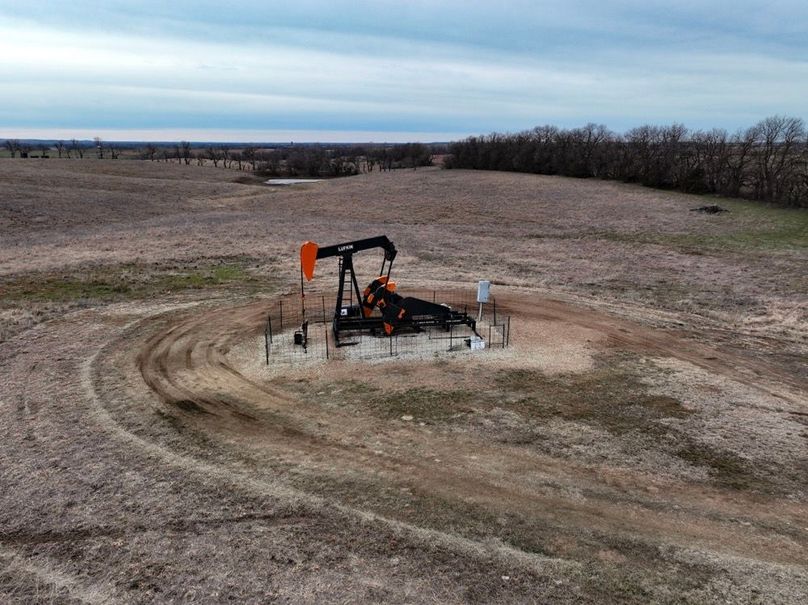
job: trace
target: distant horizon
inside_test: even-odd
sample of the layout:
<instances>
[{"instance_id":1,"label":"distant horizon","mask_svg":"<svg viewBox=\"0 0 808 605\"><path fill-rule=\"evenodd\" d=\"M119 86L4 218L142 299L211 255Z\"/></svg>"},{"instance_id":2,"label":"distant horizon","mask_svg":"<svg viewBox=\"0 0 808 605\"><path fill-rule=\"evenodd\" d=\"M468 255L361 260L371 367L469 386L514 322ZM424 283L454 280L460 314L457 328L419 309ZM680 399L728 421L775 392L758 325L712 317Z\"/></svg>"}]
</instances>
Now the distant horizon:
<instances>
[{"instance_id":1,"label":"distant horizon","mask_svg":"<svg viewBox=\"0 0 808 605\"><path fill-rule=\"evenodd\" d=\"M441 144L492 134L511 134L528 131L541 126L553 126L563 129L580 128L593 121L572 126L564 126L548 123L536 124L520 129L484 132L480 131L464 133L420 133L414 132L314 130L238 130L212 129L208 130L156 129L129 130L125 129L50 129L36 128L0 129L0 141L13 139L31 142L66 141L74 140L91 142L97 137L108 143L130 144L141 143L170 144L185 141L195 145L210 144L277 145L302 144L404 144L408 143ZM600 124L618 134L623 134L632 128L644 126L668 126L675 123L684 125L690 133L700 130L712 130L712 128L691 128L685 123L674 121L666 124L658 123L636 124L622 131L610 128L608 124ZM766 115L758 118L733 130L725 129L730 135L746 129L771 116ZM788 116L803 120L802 116Z\"/></svg>"},{"instance_id":2,"label":"distant horizon","mask_svg":"<svg viewBox=\"0 0 808 605\"><path fill-rule=\"evenodd\" d=\"M186 141L196 144L210 143L215 144L315 144L320 143L343 144L357 144L446 143L478 134L440 133L415 133L348 131L257 131L197 130L193 131L179 130L155 130L151 129L137 130L113 129L4 129L0 128L0 140L16 139L30 141L69 141L73 139L84 141L92 141L96 136L109 143L171 143L181 141ZM448 138L431 138L431 136L444 134Z\"/></svg>"}]
</instances>

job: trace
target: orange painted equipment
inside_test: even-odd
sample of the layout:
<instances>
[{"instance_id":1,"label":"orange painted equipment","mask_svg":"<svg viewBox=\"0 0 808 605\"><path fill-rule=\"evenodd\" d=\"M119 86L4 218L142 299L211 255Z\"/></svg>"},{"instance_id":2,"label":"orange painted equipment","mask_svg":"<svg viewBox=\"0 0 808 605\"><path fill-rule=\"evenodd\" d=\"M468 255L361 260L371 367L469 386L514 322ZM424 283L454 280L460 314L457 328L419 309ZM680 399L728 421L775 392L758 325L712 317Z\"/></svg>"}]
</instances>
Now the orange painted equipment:
<instances>
[{"instance_id":1,"label":"orange painted equipment","mask_svg":"<svg viewBox=\"0 0 808 605\"><path fill-rule=\"evenodd\" d=\"M301 269L307 281L311 281L314 277L314 273L319 246L315 243L307 240L301 247L300 251Z\"/></svg>"}]
</instances>

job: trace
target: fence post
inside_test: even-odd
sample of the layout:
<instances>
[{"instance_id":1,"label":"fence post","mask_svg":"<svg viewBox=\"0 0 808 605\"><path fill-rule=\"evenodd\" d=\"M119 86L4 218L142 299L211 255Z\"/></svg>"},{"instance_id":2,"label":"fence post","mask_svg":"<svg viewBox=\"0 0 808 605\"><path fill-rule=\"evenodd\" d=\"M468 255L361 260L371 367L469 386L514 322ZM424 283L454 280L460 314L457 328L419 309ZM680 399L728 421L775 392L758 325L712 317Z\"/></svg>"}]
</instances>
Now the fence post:
<instances>
[{"instance_id":1,"label":"fence post","mask_svg":"<svg viewBox=\"0 0 808 605\"><path fill-rule=\"evenodd\" d=\"M324 332L326 351L326 358L328 361L329 357L329 353L328 336L328 326L324 324Z\"/></svg>"},{"instance_id":2,"label":"fence post","mask_svg":"<svg viewBox=\"0 0 808 605\"><path fill-rule=\"evenodd\" d=\"M267 328L269 332L269 343L272 344L273 340L272 341L273 336L272 331L271 317L271 313L268 313L267 322Z\"/></svg>"},{"instance_id":3,"label":"fence post","mask_svg":"<svg viewBox=\"0 0 808 605\"><path fill-rule=\"evenodd\" d=\"M269 341L268 330L265 327L265 347L266 361L266 365L269 365L269 351L270 353L269 346L270 348Z\"/></svg>"},{"instance_id":4,"label":"fence post","mask_svg":"<svg viewBox=\"0 0 808 605\"><path fill-rule=\"evenodd\" d=\"M326 321L325 302L324 295L322 295L322 310L323 322L325 325Z\"/></svg>"},{"instance_id":5,"label":"fence post","mask_svg":"<svg viewBox=\"0 0 808 605\"><path fill-rule=\"evenodd\" d=\"M393 356L393 349L392 345L393 339L392 341L392 336L388 336L388 338L390 345L390 356Z\"/></svg>"},{"instance_id":6,"label":"fence post","mask_svg":"<svg viewBox=\"0 0 808 605\"><path fill-rule=\"evenodd\" d=\"M453 324L450 324L449 330L450 332L450 342L449 351L451 351L453 347Z\"/></svg>"},{"instance_id":7,"label":"fence post","mask_svg":"<svg viewBox=\"0 0 808 605\"><path fill-rule=\"evenodd\" d=\"M492 297L493 307L493 324L495 325L497 324L496 315L496 301L495 297Z\"/></svg>"},{"instance_id":8,"label":"fence post","mask_svg":"<svg viewBox=\"0 0 808 605\"><path fill-rule=\"evenodd\" d=\"M507 321L507 326L506 330L507 338L503 340L505 344L504 344L503 348L505 348L505 346L509 346L510 330L510 316L508 316Z\"/></svg>"}]
</instances>

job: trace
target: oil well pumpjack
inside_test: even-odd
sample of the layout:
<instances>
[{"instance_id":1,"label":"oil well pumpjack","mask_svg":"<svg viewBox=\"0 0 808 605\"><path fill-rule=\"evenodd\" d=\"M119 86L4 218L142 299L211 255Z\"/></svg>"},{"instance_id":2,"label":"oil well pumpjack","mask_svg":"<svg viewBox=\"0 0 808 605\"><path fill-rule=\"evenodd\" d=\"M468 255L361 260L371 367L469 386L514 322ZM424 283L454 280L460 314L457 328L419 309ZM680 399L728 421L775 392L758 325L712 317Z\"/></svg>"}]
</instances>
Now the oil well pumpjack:
<instances>
[{"instance_id":1,"label":"oil well pumpjack","mask_svg":"<svg viewBox=\"0 0 808 605\"><path fill-rule=\"evenodd\" d=\"M339 280L332 325L335 342L338 347L356 344L343 338L363 333L375 336L390 336L404 331L419 332L428 327L435 327L449 330L456 325L467 325L477 336L476 321L465 312L454 310L449 306L412 297L403 297L396 292L396 285L390 278L393 262L398 254L394 245L386 235L321 247L310 241L305 242L300 248L301 272L301 299L305 319L305 303L304 280L309 281L313 279L317 260L332 257L339 257ZM383 249L384 255L379 274L361 293L353 264L353 254L377 248ZM303 330L307 328L305 320Z\"/></svg>"}]
</instances>

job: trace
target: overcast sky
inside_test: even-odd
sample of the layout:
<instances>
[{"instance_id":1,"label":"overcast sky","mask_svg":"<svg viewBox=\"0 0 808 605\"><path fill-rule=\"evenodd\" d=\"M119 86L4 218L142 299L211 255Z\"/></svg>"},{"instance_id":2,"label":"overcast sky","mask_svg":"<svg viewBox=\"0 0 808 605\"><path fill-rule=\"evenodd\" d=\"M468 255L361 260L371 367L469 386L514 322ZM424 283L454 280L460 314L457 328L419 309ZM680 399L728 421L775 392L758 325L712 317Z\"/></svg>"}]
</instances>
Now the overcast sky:
<instances>
[{"instance_id":1,"label":"overcast sky","mask_svg":"<svg viewBox=\"0 0 808 605\"><path fill-rule=\"evenodd\" d=\"M776 113L808 118L808 0L668 0L568 0L563 2L491 1L319 1L269 2L247 1L28 1L0 0L0 137L103 137L109 139L283 141L445 140L494 131L518 131L544 123L573 127L592 121L619 131L641 124L681 122L692 128L722 127L733 131Z\"/></svg>"}]
</instances>

